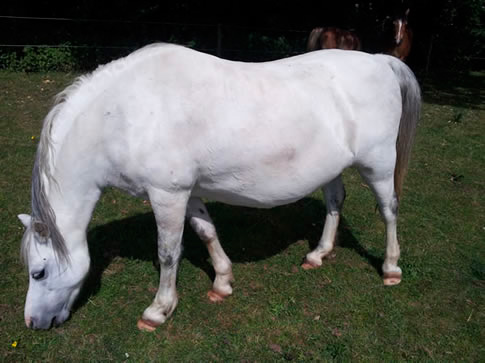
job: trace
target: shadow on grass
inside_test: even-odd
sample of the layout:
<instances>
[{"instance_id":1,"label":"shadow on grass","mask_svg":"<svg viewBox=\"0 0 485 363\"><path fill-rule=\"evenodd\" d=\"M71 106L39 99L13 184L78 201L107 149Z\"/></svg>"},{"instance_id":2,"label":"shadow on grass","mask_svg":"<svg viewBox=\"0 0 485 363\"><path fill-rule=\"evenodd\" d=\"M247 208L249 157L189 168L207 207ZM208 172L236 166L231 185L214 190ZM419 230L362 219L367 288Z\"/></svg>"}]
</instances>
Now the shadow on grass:
<instances>
[{"instance_id":1,"label":"shadow on grass","mask_svg":"<svg viewBox=\"0 0 485 363\"><path fill-rule=\"evenodd\" d=\"M427 77L420 77L420 82L422 87L423 95L425 101L433 104L444 105L481 110L485 109L485 93L483 90L483 85L485 78L485 72L441 72L443 73L432 74Z\"/></svg>"},{"instance_id":2,"label":"shadow on grass","mask_svg":"<svg viewBox=\"0 0 485 363\"><path fill-rule=\"evenodd\" d=\"M325 209L321 201L311 198L305 198L296 203L268 210L230 206L215 202L205 203L214 222L223 247L230 259L235 263L255 262L277 255L297 241L306 240L309 244L308 252L316 246L323 230ZM102 273L116 257L120 257L149 261L157 268L157 236L155 220L152 213L146 213L102 225L90 230L88 234L88 242L91 259L91 270L75 308L84 305L90 297L100 290ZM208 261L208 253L204 245L186 223L183 241L184 248L183 257L202 270L213 280L215 275L212 265ZM365 259L380 273L381 259L369 254L354 236L345 218L341 218L339 229L339 247L354 250Z\"/></svg>"}]
</instances>

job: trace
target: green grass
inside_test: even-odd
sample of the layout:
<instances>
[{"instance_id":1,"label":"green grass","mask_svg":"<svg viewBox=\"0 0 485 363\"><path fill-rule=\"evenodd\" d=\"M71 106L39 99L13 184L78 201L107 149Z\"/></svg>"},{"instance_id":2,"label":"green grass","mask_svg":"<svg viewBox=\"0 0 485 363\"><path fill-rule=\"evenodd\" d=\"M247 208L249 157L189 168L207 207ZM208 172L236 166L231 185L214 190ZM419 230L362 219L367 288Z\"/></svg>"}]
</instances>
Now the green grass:
<instances>
[{"instance_id":1,"label":"green grass","mask_svg":"<svg viewBox=\"0 0 485 363\"><path fill-rule=\"evenodd\" d=\"M136 322L145 307L150 304L158 284L157 270L154 265L156 230L153 217L148 206L115 190L107 190L98 205L89 228L88 236L93 268L86 287L70 320L60 327L46 331L31 331L23 325L23 305L28 285L26 270L19 261L19 246L23 230L15 215L30 211L30 175L41 122L51 103L51 97L73 79L73 74L40 74L0 73L0 219L0 276L0 361L40 360L193 361L362 360L371 361L412 360L481 361L485 359L484 337L485 247L485 115L481 90L484 74L462 75L452 80L444 76L426 81L423 113L400 211L399 234L402 249L401 266L404 272L402 284L389 288L384 287L379 273L384 251L384 227L375 209L375 199L354 171L347 171L344 177L348 193L335 258L327 260L320 269L305 272L299 268L302 258L318 240L323 226L324 206L319 192L295 204L271 210L255 210L208 203L208 208L214 219L224 248L232 260L235 278L234 295L221 304L211 304L206 297L213 275L207 252L189 227L184 234L184 254L178 278L179 305L172 318L152 334L137 331Z\"/></svg>"}]
</instances>

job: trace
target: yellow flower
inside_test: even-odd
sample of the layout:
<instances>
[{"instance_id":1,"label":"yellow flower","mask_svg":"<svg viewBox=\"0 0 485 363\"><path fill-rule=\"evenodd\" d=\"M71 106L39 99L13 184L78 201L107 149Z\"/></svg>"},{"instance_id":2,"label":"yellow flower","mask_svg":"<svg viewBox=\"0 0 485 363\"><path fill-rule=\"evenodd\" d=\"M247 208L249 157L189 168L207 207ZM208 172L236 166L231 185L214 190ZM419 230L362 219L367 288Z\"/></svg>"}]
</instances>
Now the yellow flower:
<instances>
[{"instance_id":1,"label":"yellow flower","mask_svg":"<svg viewBox=\"0 0 485 363\"><path fill-rule=\"evenodd\" d=\"M31 140L35 140L35 136L31 136Z\"/></svg>"},{"instance_id":2,"label":"yellow flower","mask_svg":"<svg viewBox=\"0 0 485 363\"><path fill-rule=\"evenodd\" d=\"M18 343L16 342L18 341L15 341L10 345L14 348L16 348Z\"/></svg>"}]
</instances>

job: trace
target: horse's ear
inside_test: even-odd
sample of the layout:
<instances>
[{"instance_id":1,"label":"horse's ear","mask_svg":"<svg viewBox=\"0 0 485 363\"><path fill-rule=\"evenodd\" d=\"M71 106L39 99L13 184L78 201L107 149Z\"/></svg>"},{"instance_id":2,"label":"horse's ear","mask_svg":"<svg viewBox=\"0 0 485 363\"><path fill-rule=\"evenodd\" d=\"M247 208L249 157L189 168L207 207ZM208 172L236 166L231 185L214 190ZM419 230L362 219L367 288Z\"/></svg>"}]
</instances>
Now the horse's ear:
<instances>
[{"instance_id":1,"label":"horse's ear","mask_svg":"<svg viewBox=\"0 0 485 363\"><path fill-rule=\"evenodd\" d=\"M410 12L410 8L408 8L405 12L405 19L407 20L408 17Z\"/></svg>"},{"instance_id":2,"label":"horse's ear","mask_svg":"<svg viewBox=\"0 0 485 363\"><path fill-rule=\"evenodd\" d=\"M30 227L32 219L30 215L24 214L19 214L18 217L19 219L26 228Z\"/></svg>"},{"instance_id":3,"label":"horse's ear","mask_svg":"<svg viewBox=\"0 0 485 363\"><path fill-rule=\"evenodd\" d=\"M48 227L45 223L39 222L34 222L34 231L41 236L41 237L46 238L49 236L49 232Z\"/></svg>"}]
</instances>

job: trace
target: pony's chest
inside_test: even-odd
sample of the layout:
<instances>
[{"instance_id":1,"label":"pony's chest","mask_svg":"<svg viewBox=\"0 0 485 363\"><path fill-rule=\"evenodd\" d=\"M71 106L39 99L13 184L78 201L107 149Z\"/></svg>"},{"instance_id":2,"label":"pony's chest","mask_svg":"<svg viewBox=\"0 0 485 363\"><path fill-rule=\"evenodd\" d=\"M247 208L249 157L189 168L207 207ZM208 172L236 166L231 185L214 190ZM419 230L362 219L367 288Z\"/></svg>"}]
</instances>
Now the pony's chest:
<instances>
[{"instance_id":1,"label":"pony's chest","mask_svg":"<svg viewBox=\"0 0 485 363\"><path fill-rule=\"evenodd\" d=\"M140 178L131 176L122 172L120 172L110 178L109 185L120 189L124 191L133 196L146 198L147 194L145 184Z\"/></svg>"}]
</instances>

